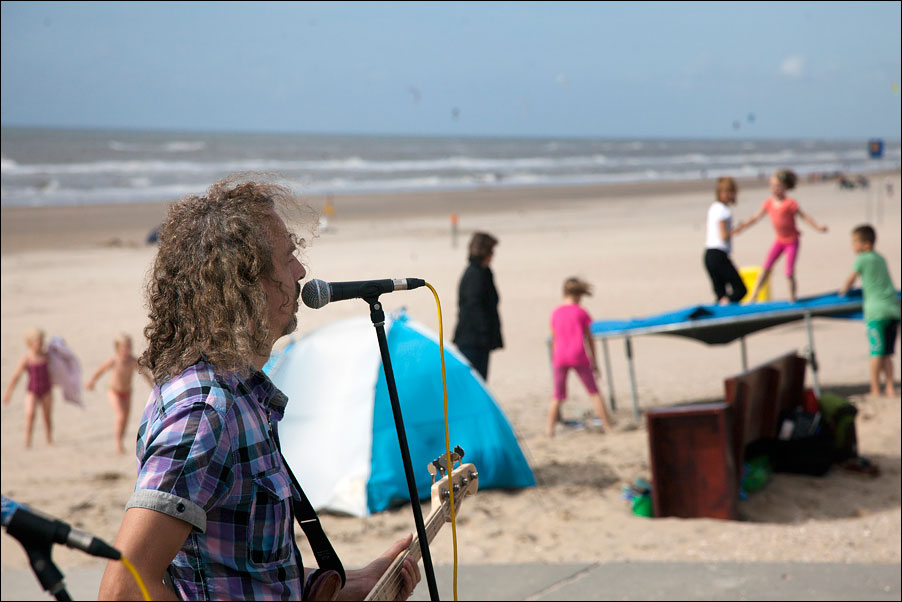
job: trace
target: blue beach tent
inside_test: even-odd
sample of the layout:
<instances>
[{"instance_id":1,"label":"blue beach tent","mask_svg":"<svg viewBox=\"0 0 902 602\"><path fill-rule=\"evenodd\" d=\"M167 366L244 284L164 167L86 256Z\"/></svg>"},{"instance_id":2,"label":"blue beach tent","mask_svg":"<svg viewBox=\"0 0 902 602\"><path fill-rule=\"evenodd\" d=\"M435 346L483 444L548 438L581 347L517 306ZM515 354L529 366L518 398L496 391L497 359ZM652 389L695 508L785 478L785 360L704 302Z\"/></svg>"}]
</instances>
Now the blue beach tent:
<instances>
[{"instance_id":1,"label":"blue beach tent","mask_svg":"<svg viewBox=\"0 0 902 602\"><path fill-rule=\"evenodd\" d=\"M315 508L361 516L377 512L410 499L375 331L368 315L333 323L292 340L285 349L274 355L263 369L290 400L280 428L283 452ZM440 356L437 337L401 311L385 320L386 335L420 499L429 498L431 479L426 466L445 451L444 416ZM451 447L460 446L466 451L464 461L473 463L479 472L480 489L530 487L536 482L509 423L479 375L452 346L445 345Z\"/></svg>"}]
</instances>

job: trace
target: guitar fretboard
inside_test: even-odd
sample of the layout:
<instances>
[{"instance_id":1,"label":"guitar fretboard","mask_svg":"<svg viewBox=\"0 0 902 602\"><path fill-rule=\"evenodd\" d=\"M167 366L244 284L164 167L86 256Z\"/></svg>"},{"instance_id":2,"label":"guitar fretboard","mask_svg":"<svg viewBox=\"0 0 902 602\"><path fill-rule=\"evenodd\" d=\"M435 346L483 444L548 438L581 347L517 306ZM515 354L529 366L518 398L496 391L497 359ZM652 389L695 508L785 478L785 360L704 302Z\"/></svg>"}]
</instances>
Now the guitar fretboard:
<instances>
[{"instance_id":1,"label":"guitar fretboard","mask_svg":"<svg viewBox=\"0 0 902 602\"><path fill-rule=\"evenodd\" d=\"M397 599L402 584L401 571L401 565L406 558L412 557L416 563L421 559L421 549L418 538L414 537L407 551L398 557L364 600L384 601ZM427 541L431 542L440 530L446 521L446 517L450 512L450 502L445 502L440 508L433 512L424 524L427 537ZM455 503L459 502L455 498Z\"/></svg>"}]
</instances>

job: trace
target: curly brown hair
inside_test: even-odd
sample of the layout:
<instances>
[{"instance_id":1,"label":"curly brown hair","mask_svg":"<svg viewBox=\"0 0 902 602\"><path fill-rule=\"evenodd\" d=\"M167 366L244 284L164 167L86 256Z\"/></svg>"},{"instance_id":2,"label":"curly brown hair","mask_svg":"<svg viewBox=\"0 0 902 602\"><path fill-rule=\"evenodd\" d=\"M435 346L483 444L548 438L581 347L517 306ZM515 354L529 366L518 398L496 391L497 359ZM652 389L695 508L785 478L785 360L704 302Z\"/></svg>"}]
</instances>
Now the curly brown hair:
<instances>
[{"instance_id":1,"label":"curly brown hair","mask_svg":"<svg viewBox=\"0 0 902 602\"><path fill-rule=\"evenodd\" d=\"M146 287L150 322L143 331L149 345L139 361L159 383L175 376L202 358L214 365L218 371L246 373L250 370L251 357L269 354L272 341L267 318L267 303L262 281L273 273L271 229L272 214L291 209L303 209L296 196L285 187L271 182L247 180L245 176L231 176L212 185L203 196L188 196L172 205L160 230L159 249ZM291 232L295 246L304 247L304 240Z\"/></svg>"}]
</instances>

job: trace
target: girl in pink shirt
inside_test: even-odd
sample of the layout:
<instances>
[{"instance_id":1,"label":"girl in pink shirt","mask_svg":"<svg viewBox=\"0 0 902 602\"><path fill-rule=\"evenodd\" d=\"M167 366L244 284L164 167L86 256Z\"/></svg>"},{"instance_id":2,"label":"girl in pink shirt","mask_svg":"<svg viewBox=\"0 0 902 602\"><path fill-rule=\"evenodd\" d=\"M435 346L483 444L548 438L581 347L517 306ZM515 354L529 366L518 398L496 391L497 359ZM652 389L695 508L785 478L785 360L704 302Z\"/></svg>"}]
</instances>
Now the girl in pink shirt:
<instances>
[{"instance_id":1,"label":"girl in pink shirt","mask_svg":"<svg viewBox=\"0 0 902 602\"><path fill-rule=\"evenodd\" d=\"M789 283L790 301L796 302L796 282L794 272L795 262L798 254L800 233L796 227L795 218L799 216L820 232L827 232L827 227L818 224L801 210L796 200L786 196L787 192L795 187L797 176L792 170L780 169L769 179L772 196L766 199L757 213L734 229L732 233L737 234L757 222L766 213L770 215L776 238L765 260L762 271L759 275L750 298L754 303L760 289L769 277L773 265L785 250L786 256L785 273Z\"/></svg>"},{"instance_id":2,"label":"girl in pink shirt","mask_svg":"<svg viewBox=\"0 0 902 602\"><path fill-rule=\"evenodd\" d=\"M591 288L589 284L577 278L570 278L565 281L563 289L565 303L556 308L552 313L551 319L552 341L552 359L554 379L554 393L548 413L547 433L549 437L554 436L555 425L561 421L560 408L566 397L566 378L570 369L574 370L582 381L593 402L605 430L611 429L611 421L595 380L598 369L593 340L590 333L591 317L580 305L581 297L591 294Z\"/></svg>"}]
</instances>

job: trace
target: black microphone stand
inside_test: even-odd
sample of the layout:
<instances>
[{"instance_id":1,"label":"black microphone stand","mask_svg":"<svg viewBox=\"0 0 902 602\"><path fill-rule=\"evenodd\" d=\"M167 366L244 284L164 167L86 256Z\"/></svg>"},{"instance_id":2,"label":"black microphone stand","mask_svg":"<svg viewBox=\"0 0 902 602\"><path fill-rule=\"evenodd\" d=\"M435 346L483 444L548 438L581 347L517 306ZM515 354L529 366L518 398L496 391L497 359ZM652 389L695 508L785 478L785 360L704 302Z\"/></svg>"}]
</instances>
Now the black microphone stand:
<instances>
[{"instance_id":1,"label":"black microphone stand","mask_svg":"<svg viewBox=\"0 0 902 602\"><path fill-rule=\"evenodd\" d=\"M72 600L65 587L63 575L53 562L51 558L51 541L20 540L27 554L32 568L42 587L54 596L57 600L66 601Z\"/></svg>"},{"instance_id":2,"label":"black microphone stand","mask_svg":"<svg viewBox=\"0 0 902 602\"><path fill-rule=\"evenodd\" d=\"M396 427L417 533L421 550L423 564L431 600L438 601L439 597L433 568L428 538L420 505L405 431L399 402L384 328L385 314L377 296L363 298L370 306L370 316L375 328L382 358L382 362Z\"/></svg>"}]
</instances>

